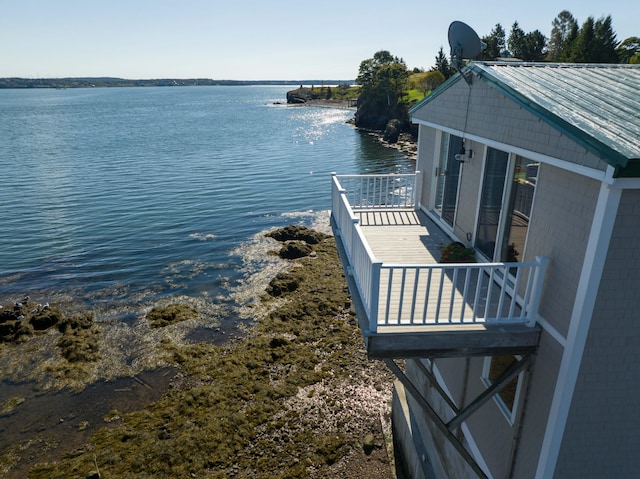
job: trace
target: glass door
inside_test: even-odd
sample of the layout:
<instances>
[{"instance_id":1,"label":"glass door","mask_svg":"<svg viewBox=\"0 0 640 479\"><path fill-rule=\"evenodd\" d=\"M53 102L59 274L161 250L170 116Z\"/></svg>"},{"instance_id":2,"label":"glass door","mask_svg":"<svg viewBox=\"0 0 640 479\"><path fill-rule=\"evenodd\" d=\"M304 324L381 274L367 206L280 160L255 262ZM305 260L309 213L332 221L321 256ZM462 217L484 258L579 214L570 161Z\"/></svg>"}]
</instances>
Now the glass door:
<instances>
[{"instance_id":1,"label":"glass door","mask_svg":"<svg viewBox=\"0 0 640 479\"><path fill-rule=\"evenodd\" d=\"M496 253L496 245L498 238L505 186L505 182L509 160L509 153L488 147L486 156L484 178L482 186L481 197L476 235L476 248L487 258L492 262Z\"/></svg>"},{"instance_id":2,"label":"glass door","mask_svg":"<svg viewBox=\"0 0 640 479\"><path fill-rule=\"evenodd\" d=\"M505 222L505 232L503 236L501 252L501 260L505 262L514 262L523 261L524 250L533 202L539 164L517 155L511 187Z\"/></svg>"},{"instance_id":3,"label":"glass door","mask_svg":"<svg viewBox=\"0 0 640 479\"><path fill-rule=\"evenodd\" d=\"M442 144L438 169L438 173L435 208L445 222L451 226L454 224L458 195L458 187L460 176L461 163L455 160L454 157L462 148L462 138L447 133L443 133Z\"/></svg>"}]
</instances>

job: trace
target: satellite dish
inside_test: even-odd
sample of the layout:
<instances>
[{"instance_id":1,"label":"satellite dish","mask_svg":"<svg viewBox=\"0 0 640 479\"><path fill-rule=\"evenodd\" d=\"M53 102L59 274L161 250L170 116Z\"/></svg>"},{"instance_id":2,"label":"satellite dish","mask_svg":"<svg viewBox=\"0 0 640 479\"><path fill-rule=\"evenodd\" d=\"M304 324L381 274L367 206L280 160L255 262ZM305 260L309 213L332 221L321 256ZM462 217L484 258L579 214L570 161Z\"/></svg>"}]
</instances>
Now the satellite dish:
<instances>
[{"instance_id":1,"label":"satellite dish","mask_svg":"<svg viewBox=\"0 0 640 479\"><path fill-rule=\"evenodd\" d=\"M486 45L471 27L464 23L459 21L455 21L450 24L448 32L448 37L451 53L452 63L459 73L462 68L463 59L475 59L484 49Z\"/></svg>"}]
</instances>

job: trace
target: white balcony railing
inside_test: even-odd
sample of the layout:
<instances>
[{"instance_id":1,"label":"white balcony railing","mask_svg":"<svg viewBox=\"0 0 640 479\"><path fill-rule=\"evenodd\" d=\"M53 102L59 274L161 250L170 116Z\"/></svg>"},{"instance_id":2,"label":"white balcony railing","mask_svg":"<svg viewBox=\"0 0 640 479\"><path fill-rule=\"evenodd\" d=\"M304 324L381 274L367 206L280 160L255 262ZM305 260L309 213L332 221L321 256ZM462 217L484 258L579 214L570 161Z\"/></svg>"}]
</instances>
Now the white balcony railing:
<instances>
[{"instance_id":1,"label":"white balcony railing","mask_svg":"<svg viewBox=\"0 0 640 479\"><path fill-rule=\"evenodd\" d=\"M415 175L392 175L338 176L334 174L332 178L332 212L339 237L343 244L359 295L366 312L370 331L400 332L407 327L466 325L493 323L523 323L533 327L537 319L541 290L548 259L539 257L533 262L509 263L431 264L384 264L375 257L366 239L354 210L397 207L408 208L414 207ZM350 201L357 205L354 209ZM349 187L344 189L343 182Z\"/></svg>"},{"instance_id":2,"label":"white balcony railing","mask_svg":"<svg viewBox=\"0 0 640 479\"><path fill-rule=\"evenodd\" d=\"M344 175L336 176L351 208L356 209L399 208L415 208L415 197L417 173L411 174L369 175Z\"/></svg>"}]
</instances>

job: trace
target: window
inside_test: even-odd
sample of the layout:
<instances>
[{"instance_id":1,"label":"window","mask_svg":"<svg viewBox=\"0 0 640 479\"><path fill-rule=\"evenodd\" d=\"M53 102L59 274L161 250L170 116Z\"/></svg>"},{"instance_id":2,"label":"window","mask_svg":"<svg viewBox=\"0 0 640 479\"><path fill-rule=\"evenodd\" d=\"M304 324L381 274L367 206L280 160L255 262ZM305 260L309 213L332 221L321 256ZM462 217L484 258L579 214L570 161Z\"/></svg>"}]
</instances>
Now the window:
<instances>
[{"instance_id":1,"label":"window","mask_svg":"<svg viewBox=\"0 0 640 479\"><path fill-rule=\"evenodd\" d=\"M501 260L507 262L514 262L523 261L523 256L537 179L538 164L517 155L513 175L505 225L506 229L503 238L501 250Z\"/></svg>"},{"instance_id":2,"label":"window","mask_svg":"<svg viewBox=\"0 0 640 479\"><path fill-rule=\"evenodd\" d=\"M462 138L443 132L437 176L435 209L440 215L443 220L452 227L454 223L457 203L459 178L460 178L461 163L454 159L455 154L459 152L462 147Z\"/></svg>"},{"instance_id":3,"label":"window","mask_svg":"<svg viewBox=\"0 0 640 479\"><path fill-rule=\"evenodd\" d=\"M514 378L497 393L494 397L498 405L510 423L514 422L518 400L523 383L524 372ZM495 356L485 358L482 378L484 383L488 387L496 381L501 376L503 372L521 358L520 356L506 355L504 356Z\"/></svg>"}]
</instances>

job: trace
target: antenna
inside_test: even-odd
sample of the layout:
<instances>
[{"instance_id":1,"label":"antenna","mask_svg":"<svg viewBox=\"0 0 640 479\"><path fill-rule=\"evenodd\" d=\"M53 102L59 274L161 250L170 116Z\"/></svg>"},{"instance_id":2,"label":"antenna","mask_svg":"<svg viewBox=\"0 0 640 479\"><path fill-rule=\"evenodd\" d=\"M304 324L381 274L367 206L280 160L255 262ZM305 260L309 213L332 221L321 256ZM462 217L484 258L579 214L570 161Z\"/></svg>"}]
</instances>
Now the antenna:
<instances>
[{"instance_id":1,"label":"antenna","mask_svg":"<svg viewBox=\"0 0 640 479\"><path fill-rule=\"evenodd\" d=\"M482 42L474 30L466 24L460 21L455 21L450 24L448 32L448 37L451 53L452 64L468 83L471 84L471 79L466 77L462 74L463 59L474 59L486 48L486 44Z\"/></svg>"}]
</instances>

